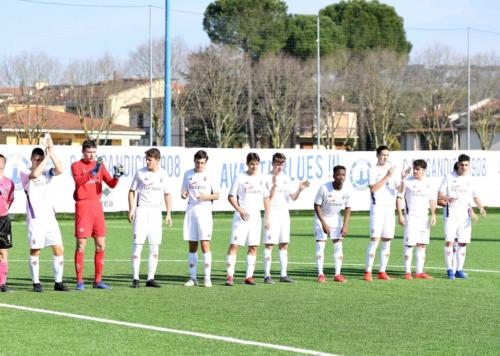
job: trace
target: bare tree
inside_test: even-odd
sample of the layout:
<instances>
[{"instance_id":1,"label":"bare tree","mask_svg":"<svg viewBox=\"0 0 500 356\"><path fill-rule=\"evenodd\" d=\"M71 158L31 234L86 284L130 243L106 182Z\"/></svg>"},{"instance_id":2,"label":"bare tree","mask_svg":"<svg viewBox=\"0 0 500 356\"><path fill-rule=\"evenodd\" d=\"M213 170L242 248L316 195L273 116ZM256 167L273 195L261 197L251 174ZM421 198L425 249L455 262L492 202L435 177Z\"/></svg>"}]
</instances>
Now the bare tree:
<instances>
[{"instance_id":1,"label":"bare tree","mask_svg":"<svg viewBox=\"0 0 500 356\"><path fill-rule=\"evenodd\" d=\"M78 115L86 137L98 140L106 140L112 123L114 122L117 114L112 108L110 96L123 88L123 83L118 72L119 64L114 58L107 54L102 57L95 60L91 59L79 61L74 61L67 66L64 77L68 85L58 88L54 88L55 91L59 91L59 100L63 99L66 103L68 111L73 112ZM86 117L90 118L90 126Z\"/></svg>"},{"instance_id":2,"label":"bare tree","mask_svg":"<svg viewBox=\"0 0 500 356\"><path fill-rule=\"evenodd\" d=\"M298 122L303 104L307 101L307 97L312 90L312 74L309 67L295 58L287 57L280 55L268 55L254 65L254 73L253 77L255 94L256 98L255 109L260 114L263 119L265 129L271 139L272 147L277 148L283 148L289 144L289 139L293 132L294 127Z\"/></svg>"},{"instance_id":3,"label":"bare tree","mask_svg":"<svg viewBox=\"0 0 500 356\"><path fill-rule=\"evenodd\" d=\"M231 147L237 144L238 135L245 124L244 116L246 105L242 99L245 92L249 74L249 64L241 53L237 50L213 45L190 56L187 74L188 85L186 89L189 93L192 111L192 115L203 122L206 139L217 147Z\"/></svg>"},{"instance_id":4,"label":"bare tree","mask_svg":"<svg viewBox=\"0 0 500 356\"><path fill-rule=\"evenodd\" d=\"M452 129L453 114L461 111L465 108L466 90L466 68L464 59L454 53L447 47L437 45L425 50L421 55L416 57L416 62L420 66L414 66L411 74L408 79L408 84L415 94L414 100L416 112L414 126L419 128L426 139L429 150L436 149L453 148L453 144L446 145L446 139Z\"/></svg>"},{"instance_id":5,"label":"bare tree","mask_svg":"<svg viewBox=\"0 0 500 356\"><path fill-rule=\"evenodd\" d=\"M23 53L19 55L4 57L0 63L0 84L19 89L20 96L16 98L17 103L9 109L9 103L5 104L3 109L16 128L16 135L19 140L26 139L29 144L37 144L44 131L47 119L47 115L45 106L48 100L46 94L43 90L47 85L56 83L60 80L59 62L42 52L34 53Z\"/></svg>"},{"instance_id":6,"label":"bare tree","mask_svg":"<svg viewBox=\"0 0 500 356\"><path fill-rule=\"evenodd\" d=\"M494 143L500 130L500 57L492 53L490 54L480 54L471 59L471 100L473 104L471 108L471 125L473 129L478 136L482 150L489 150Z\"/></svg>"},{"instance_id":7,"label":"bare tree","mask_svg":"<svg viewBox=\"0 0 500 356\"><path fill-rule=\"evenodd\" d=\"M399 131L398 123L395 119L402 110L402 103L403 86L407 65L407 56L388 50L370 50L362 57L355 60L351 57L351 63L354 67L351 76L358 99L358 104L360 108L359 115L362 119L361 124L366 125L366 130L372 144L376 147L383 144L391 146L397 143L397 138L396 136Z\"/></svg>"}]
</instances>

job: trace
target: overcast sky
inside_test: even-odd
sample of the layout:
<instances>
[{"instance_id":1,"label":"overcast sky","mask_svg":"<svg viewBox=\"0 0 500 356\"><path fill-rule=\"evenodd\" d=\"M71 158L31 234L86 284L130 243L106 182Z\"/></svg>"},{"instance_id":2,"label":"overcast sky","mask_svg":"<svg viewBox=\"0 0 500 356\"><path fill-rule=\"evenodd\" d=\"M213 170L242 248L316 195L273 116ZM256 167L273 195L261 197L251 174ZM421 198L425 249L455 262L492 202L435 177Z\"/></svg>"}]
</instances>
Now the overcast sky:
<instances>
[{"instance_id":1,"label":"overcast sky","mask_svg":"<svg viewBox=\"0 0 500 356\"><path fill-rule=\"evenodd\" d=\"M41 51L64 62L74 59L95 58L107 53L123 60L140 44L148 40L148 4L163 8L166 2L162 0L43 0L44 4L25 0L0 0L0 30L3 35L0 57L28 52ZM436 43L448 45L458 54L465 54L467 49L467 27L473 28L470 37L470 49L472 54L480 52L500 52L500 0L385 0L381 2L395 7L397 13L403 17L408 39L413 43L412 57ZM202 27L203 13L210 0L171 0L172 36L182 37L191 49L209 44L209 40ZM289 13L315 14L322 8L335 2L324 0L286 0ZM152 13L153 38L161 38L164 33L164 10L153 8ZM57 6L48 3L66 4L144 6L144 7L101 8L74 6Z\"/></svg>"}]
</instances>

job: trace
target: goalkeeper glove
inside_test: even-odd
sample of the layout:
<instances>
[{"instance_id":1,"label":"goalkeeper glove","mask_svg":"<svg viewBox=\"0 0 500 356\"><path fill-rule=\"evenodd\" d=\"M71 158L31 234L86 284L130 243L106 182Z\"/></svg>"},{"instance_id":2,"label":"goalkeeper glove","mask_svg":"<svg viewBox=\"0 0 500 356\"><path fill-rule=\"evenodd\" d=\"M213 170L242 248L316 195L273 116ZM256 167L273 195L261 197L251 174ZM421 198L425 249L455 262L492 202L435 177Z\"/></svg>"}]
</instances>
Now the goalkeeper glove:
<instances>
[{"instance_id":1,"label":"goalkeeper glove","mask_svg":"<svg viewBox=\"0 0 500 356\"><path fill-rule=\"evenodd\" d=\"M120 178L124 173L124 168L122 164L119 164L114 166L114 178Z\"/></svg>"},{"instance_id":2,"label":"goalkeeper glove","mask_svg":"<svg viewBox=\"0 0 500 356\"><path fill-rule=\"evenodd\" d=\"M94 177L98 173L100 168L103 161L103 160L102 156L99 156L98 158L97 156L96 165L95 167L91 172Z\"/></svg>"}]
</instances>

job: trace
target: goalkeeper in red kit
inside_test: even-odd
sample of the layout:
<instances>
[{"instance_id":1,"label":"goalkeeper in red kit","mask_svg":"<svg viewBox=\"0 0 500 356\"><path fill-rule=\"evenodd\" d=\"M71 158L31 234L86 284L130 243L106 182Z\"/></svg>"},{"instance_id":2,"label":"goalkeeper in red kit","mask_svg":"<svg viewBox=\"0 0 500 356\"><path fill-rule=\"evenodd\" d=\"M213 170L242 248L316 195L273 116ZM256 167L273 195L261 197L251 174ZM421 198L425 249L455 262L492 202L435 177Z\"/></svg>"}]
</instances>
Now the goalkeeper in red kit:
<instances>
[{"instance_id":1,"label":"goalkeeper in red kit","mask_svg":"<svg viewBox=\"0 0 500 356\"><path fill-rule=\"evenodd\" d=\"M118 183L119 178L124 172L123 165L114 166L114 177L109 173L102 161L102 157L97 157L96 152L97 146L94 140L85 140L82 145L82 151L83 157L80 161L74 162L71 166L72 175L75 182L75 190L74 194L75 204L75 235L76 239L75 262L75 266L77 281L76 289L80 291L85 290L85 285L83 281L83 275L84 257L87 238L93 237L95 245L95 255L94 259L95 269L95 274L93 288L102 289L110 289L111 287L105 284L102 280L102 275L104 263L104 259L106 228L103 209L100 200L104 181L109 187L114 188Z\"/></svg>"}]
</instances>

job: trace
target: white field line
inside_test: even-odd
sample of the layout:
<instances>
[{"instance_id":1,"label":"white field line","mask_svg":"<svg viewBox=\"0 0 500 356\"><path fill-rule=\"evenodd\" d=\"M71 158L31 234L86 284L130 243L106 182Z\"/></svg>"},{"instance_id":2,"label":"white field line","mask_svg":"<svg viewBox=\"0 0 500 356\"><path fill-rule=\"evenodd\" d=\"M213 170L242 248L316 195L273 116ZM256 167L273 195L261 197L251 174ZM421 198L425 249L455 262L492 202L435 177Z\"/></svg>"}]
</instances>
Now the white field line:
<instances>
[{"instance_id":1,"label":"white field line","mask_svg":"<svg viewBox=\"0 0 500 356\"><path fill-rule=\"evenodd\" d=\"M464 271L476 272L483 273L500 273L500 270L474 269L464 269ZM188 263L187 260L165 259L159 259L158 262L171 263ZM105 262L114 263L129 263L132 261L129 259L114 259L110 260L106 259ZM305 262L289 261L288 264L291 265L316 265L316 262ZM364 267L364 264L354 263L345 263L345 262L341 265L346 266L360 266ZM439 270L447 270L443 267L425 266L426 269ZM28 260L10 259L9 258L9 262L20 263L18 262L28 263ZM226 260L213 260L211 263L226 264ZM388 265L388 267L393 268L404 268L404 265ZM40 262L52 262L52 260L44 259L40 259ZM246 260L239 260L235 263L246 263ZM85 262L93 262L93 259L86 259ZM263 264L263 261L256 261L257 264ZM272 264L279 264L279 261L273 261Z\"/></svg>"},{"instance_id":2,"label":"white field line","mask_svg":"<svg viewBox=\"0 0 500 356\"><path fill-rule=\"evenodd\" d=\"M312 355L325 355L334 356L336 355L317 351L287 346L273 344L240 339L203 333L189 331L148 325L144 324L127 322L109 319L92 317L84 315L68 313L50 310L0 303L0 307L36 313L46 314L70 318L90 321L127 327L167 333L184 335L219 341L244 345L260 347L290 352Z\"/></svg>"}]
</instances>

